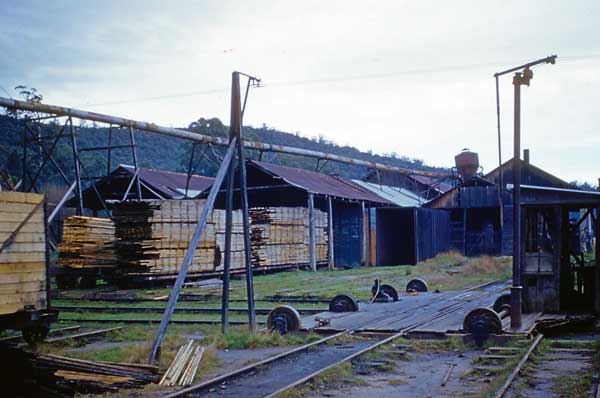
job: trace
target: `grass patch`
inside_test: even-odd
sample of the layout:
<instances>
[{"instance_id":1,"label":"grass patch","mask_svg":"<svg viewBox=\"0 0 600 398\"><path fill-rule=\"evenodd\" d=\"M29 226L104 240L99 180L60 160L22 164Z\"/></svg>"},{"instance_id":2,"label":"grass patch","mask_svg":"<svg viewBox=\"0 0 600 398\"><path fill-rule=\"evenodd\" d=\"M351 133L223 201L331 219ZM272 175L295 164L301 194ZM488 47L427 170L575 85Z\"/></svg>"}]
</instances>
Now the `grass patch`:
<instances>
[{"instance_id":1,"label":"grass patch","mask_svg":"<svg viewBox=\"0 0 600 398\"><path fill-rule=\"evenodd\" d=\"M594 372L590 371L583 374L568 376L560 376L554 380L553 391L560 398L583 397L588 395L592 381L593 373Z\"/></svg>"},{"instance_id":2,"label":"grass patch","mask_svg":"<svg viewBox=\"0 0 600 398\"><path fill-rule=\"evenodd\" d=\"M310 393L320 389L338 389L345 386L353 386L366 385L367 383L363 380L355 376L352 367L351 363L346 362L331 368L318 375L312 380L304 385L288 389L279 394L278 397L283 398L298 398L303 397Z\"/></svg>"},{"instance_id":3,"label":"grass patch","mask_svg":"<svg viewBox=\"0 0 600 398\"><path fill-rule=\"evenodd\" d=\"M205 337L204 341L210 341L210 343L221 349L250 349L274 347L280 347L306 344L323 338L315 333L289 333L285 335L281 335L277 333L261 332L254 334L250 333L244 326L239 328L231 328L229 332L225 334L218 334Z\"/></svg>"},{"instance_id":4,"label":"grass patch","mask_svg":"<svg viewBox=\"0 0 600 398\"><path fill-rule=\"evenodd\" d=\"M387 384L393 386L399 386L409 384L407 383L409 382L404 379L392 379L388 381Z\"/></svg>"},{"instance_id":5,"label":"grass patch","mask_svg":"<svg viewBox=\"0 0 600 398\"><path fill-rule=\"evenodd\" d=\"M439 340L404 340L403 344L407 344L411 345L416 352L426 353L445 352L463 352L467 350L467 347L464 343L461 337L455 336L450 336L446 338Z\"/></svg>"}]
</instances>

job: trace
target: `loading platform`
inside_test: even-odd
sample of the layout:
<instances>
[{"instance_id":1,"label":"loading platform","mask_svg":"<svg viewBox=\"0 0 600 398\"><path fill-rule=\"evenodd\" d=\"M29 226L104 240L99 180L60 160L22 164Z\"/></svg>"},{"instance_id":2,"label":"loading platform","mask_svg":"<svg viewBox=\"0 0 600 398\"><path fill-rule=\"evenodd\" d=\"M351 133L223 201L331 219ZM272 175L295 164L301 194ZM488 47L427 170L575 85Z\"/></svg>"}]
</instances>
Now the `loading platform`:
<instances>
[{"instance_id":1,"label":"loading platform","mask_svg":"<svg viewBox=\"0 0 600 398\"><path fill-rule=\"evenodd\" d=\"M444 334L449 333L462 333L465 316L472 310L481 307L491 307L497 298L509 292L510 282L495 282L475 288L460 291L409 293L400 293L398 301L386 303L375 303L362 302L358 304L359 309L355 312L333 312L327 311L301 318L301 329L306 330L312 330L323 333L350 330L359 332L422 333ZM504 333L527 334L535 327L536 321L541 317L542 313L523 314L521 329L510 330L510 317L502 319Z\"/></svg>"}]
</instances>

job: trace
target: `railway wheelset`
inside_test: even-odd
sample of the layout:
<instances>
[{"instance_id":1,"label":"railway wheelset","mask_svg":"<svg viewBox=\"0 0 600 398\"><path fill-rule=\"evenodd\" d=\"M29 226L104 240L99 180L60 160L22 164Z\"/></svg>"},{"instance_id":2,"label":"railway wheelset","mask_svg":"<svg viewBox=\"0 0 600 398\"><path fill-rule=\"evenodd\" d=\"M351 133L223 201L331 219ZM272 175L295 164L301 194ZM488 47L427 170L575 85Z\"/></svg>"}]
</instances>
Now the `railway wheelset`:
<instances>
[{"instance_id":1,"label":"railway wheelset","mask_svg":"<svg viewBox=\"0 0 600 398\"><path fill-rule=\"evenodd\" d=\"M287 305L279 305L272 310L268 315L267 322L267 329L278 332L282 334L298 331L301 326L301 319L298 311L291 306ZM376 279L371 289L371 298L370 303L387 303L399 301L399 294L397 289L389 284L382 284L380 279ZM337 313L354 312L359 311L359 301L350 294L337 294L329 303L329 312ZM410 294L420 293L428 291L427 283L422 279L417 278L409 281L406 286L405 291Z\"/></svg>"}]
</instances>

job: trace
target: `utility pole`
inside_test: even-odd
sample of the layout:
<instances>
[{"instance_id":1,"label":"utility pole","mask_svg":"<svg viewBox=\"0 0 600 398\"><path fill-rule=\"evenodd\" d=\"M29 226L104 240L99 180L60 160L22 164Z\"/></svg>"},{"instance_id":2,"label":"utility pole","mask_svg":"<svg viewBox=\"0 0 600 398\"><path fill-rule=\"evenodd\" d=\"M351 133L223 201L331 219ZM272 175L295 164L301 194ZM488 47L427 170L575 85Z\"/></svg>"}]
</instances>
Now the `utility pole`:
<instances>
[{"instance_id":1,"label":"utility pole","mask_svg":"<svg viewBox=\"0 0 600 398\"><path fill-rule=\"evenodd\" d=\"M217 195L226 176L228 176L227 187L226 239L225 258L224 283L222 297L222 310L223 330L227 331L229 296L228 288L230 273L228 269L230 263L231 235L231 221L233 186L233 174L235 170L236 153L239 161L241 197L243 215L244 219L244 234L249 324L251 331L256 331L256 319L254 305L252 270L248 218L248 208L247 189L242 137L242 117L245 106L241 107L239 83L239 75L245 75L248 79L247 91L253 83L258 86L259 79L238 72L232 72L232 113L228 148L210 190L184 258L174 285L169 295L169 299L155 337L149 357L149 363L156 363L160 353L160 347L165 335L189 269L193 261L194 254L199 244L209 217L213 210Z\"/></svg>"},{"instance_id":2,"label":"utility pole","mask_svg":"<svg viewBox=\"0 0 600 398\"><path fill-rule=\"evenodd\" d=\"M253 281L253 273L250 242L249 209L246 175L246 169L243 136L243 116L250 86L258 86L260 79L235 71L232 75L231 108L230 128L229 135L230 142L236 141L236 147L240 193L244 241L244 254L249 328L251 332L256 332L256 320ZM222 329L224 333L228 330L229 295L230 273L233 196L235 168L235 154L229 169L226 205L226 237L224 259L224 268L222 298ZM240 74L248 78L243 105L241 100L240 85Z\"/></svg>"},{"instance_id":3,"label":"utility pole","mask_svg":"<svg viewBox=\"0 0 600 398\"><path fill-rule=\"evenodd\" d=\"M494 74L496 79L500 76L508 73L515 72L513 77L514 93L514 141L513 164L513 257L511 296L511 328L516 329L520 328L522 323L522 297L521 274L521 261L522 257L521 242L521 198L520 194L521 178L520 144L521 138L521 125L520 121L521 111L521 86L525 85L529 86L533 75L531 68L536 65L546 63L554 64L557 57L554 55ZM498 124L498 128L499 146L500 144L500 131ZM499 116L499 105L497 105L498 113ZM505 189L501 185L500 190Z\"/></svg>"}]
</instances>

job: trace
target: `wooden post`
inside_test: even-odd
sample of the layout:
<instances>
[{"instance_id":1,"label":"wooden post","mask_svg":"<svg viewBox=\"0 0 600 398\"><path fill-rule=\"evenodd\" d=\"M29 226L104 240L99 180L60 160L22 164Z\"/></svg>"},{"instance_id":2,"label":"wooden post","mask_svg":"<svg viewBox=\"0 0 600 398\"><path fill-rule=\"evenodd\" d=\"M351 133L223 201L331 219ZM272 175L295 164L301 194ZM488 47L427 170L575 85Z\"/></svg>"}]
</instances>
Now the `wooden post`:
<instances>
[{"instance_id":1,"label":"wooden post","mask_svg":"<svg viewBox=\"0 0 600 398\"><path fill-rule=\"evenodd\" d=\"M367 234L365 220L365 205L363 201L361 201L361 257L361 263L363 266L366 265L367 261L366 262L367 254Z\"/></svg>"},{"instance_id":2,"label":"wooden post","mask_svg":"<svg viewBox=\"0 0 600 398\"><path fill-rule=\"evenodd\" d=\"M370 240L369 250L370 254L369 259L369 266L377 266L377 235L376 231L377 217L377 208L370 208L368 216L369 224L369 242Z\"/></svg>"},{"instance_id":3,"label":"wooden post","mask_svg":"<svg viewBox=\"0 0 600 398\"><path fill-rule=\"evenodd\" d=\"M594 227L595 242L594 246L595 256L595 270L594 275L595 279L594 296L594 307L596 314L600 314L600 252L598 249L600 242L600 206L596 210L596 215Z\"/></svg>"},{"instance_id":4,"label":"wooden post","mask_svg":"<svg viewBox=\"0 0 600 398\"><path fill-rule=\"evenodd\" d=\"M334 247L333 224L332 199L330 195L328 198L328 269L333 270L335 266L334 257Z\"/></svg>"},{"instance_id":5,"label":"wooden post","mask_svg":"<svg viewBox=\"0 0 600 398\"><path fill-rule=\"evenodd\" d=\"M315 231L314 208L314 195L311 191L308 194L309 224L309 243L310 263L311 269L316 272L316 240Z\"/></svg>"},{"instance_id":6,"label":"wooden post","mask_svg":"<svg viewBox=\"0 0 600 398\"><path fill-rule=\"evenodd\" d=\"M419 240L420 240L418 215L417 208L413 208L413 229L415 257L415 264L416 264L421 261L421 254L419 248Z\"/></svg>"}]
</instances>

